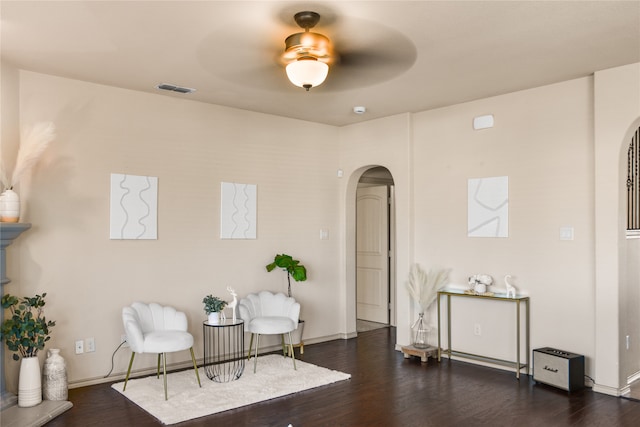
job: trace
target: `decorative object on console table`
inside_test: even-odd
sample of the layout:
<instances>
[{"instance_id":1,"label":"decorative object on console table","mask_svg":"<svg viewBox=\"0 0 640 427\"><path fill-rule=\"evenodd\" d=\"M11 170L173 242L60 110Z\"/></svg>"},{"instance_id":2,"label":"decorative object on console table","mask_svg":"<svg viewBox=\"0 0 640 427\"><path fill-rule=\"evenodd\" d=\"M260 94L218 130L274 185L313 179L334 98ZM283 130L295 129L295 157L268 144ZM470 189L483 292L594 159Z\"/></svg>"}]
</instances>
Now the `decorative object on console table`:
<instances>
[{"instance_id":1,"label":"decorative object on console table","mask_svg":"<svg viewBox=\"0 0 640 427\"><path fill-rule=\"evenodd\" d=\"M506 286L506 297L509 298L516 298L516 289L513 285L509 283L509 279L511 279L511 275L507 275L504 277L504 281Z\"/></svg>"},{"instance_id":2,"label":"decorative object on console table","mask_svg":"<svg viewBox=\"0 0 640 427\"><path fill-rule=\"evenodd\" d=\"M533 377L534 381L544 383L570 392L584 388L585 365L584 356L548 347L533 350Z\"/></svg>"},{"instance_id":3,"label":"decorative object on console table","mask_svg":"<svg viewBox=\"0 0 640 427\"><path fill-rule=\"evenodd\" d=\"M4 286L11 282L6 275L6 248L22 233L32 227L30 223L0 223L0 286L2 289L2 294L4 294ZM4 410L6 408L13 406L17 403L17 397L12 393L5 391L5 384L4 363L0 363L0 395L2 404L0 409ZM4 361L4 346L0 344L0 361ZM0 306L0 319L4 319L4 309Z\"/></svg>"},{"instance_id":4,"label":"decorative object on console table","mask_svg":"<svg viewBox=\"0 0 640 427\"><path fill-rule=\"evenodd\" d=\"M484 274L477 274L470 277L468 281L471 286L471 290L472 290L478 295L482 295L487 293L488 287L493 284L493 279L490 275Z\"/></svg>"}]
</instances>

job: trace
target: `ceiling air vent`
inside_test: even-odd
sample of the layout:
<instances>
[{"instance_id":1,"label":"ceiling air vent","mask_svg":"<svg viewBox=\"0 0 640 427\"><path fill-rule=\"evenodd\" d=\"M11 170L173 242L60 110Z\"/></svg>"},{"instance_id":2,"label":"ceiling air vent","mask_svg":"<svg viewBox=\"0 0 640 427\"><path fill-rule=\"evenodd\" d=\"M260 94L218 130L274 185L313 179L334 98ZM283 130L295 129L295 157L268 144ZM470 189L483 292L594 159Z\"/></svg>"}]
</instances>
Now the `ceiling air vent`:
<instances>
[{"instance_id":1,"label":"ceiling air vent","mask_svg":"<svg viewBox=\"0 0 640 427\"><path fill-rule=\"evenodd\" d=\"M171 91L186 94L191 93L195 91L195 89L191 88L183 87L170 84L163 83L156 86L157 89Z\"/></svg>"}]
</instances>

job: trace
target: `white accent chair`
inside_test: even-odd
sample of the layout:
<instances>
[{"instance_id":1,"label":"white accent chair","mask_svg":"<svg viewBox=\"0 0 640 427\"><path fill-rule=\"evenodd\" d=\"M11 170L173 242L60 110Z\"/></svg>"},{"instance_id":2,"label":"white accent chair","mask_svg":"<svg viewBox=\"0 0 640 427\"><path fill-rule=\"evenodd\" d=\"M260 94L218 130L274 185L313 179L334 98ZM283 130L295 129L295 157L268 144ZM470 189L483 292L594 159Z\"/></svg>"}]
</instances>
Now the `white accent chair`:
<instances>
[{"instance_id":1,"label":"white accent chair","mask_svg":"<svg viewBox=\"0 0 640 427\"><path fill-rule=\"evenodd\" d=\"M154 303L147 304L138 302L134 302L130 307L124 307L122 311L123 322L128 344L132 351L131 357L123 389L125 390L130 374L134 358L136 353L158 353L157 377L159 377L161 359L162 360L165 400L167 400L166 353L180 351L189 349L199 386L201 387L200 379L193 349L194 338L187 330L188 325L186 315L169 306L164 306Z\"/></svg>"},{"instance_id":2,"label":"white accent chair","mask_svg":"<svg viewBox=\"0 0 640 427\"><path fill-rule=\"evenodd\" d=\"M272 293L268 291L262 291L256 294L250 294L239 301L238 307L240 319L244 319L245 331L251 333L251 337L248 355L250 359L254 336L256 336L256 342L254 364L254 374L256 370L260 335L266 334L273 335L277 334L281 335L283 350L283 354L286 358L284 334L289 334L289 349L293 362L294 369L296 369L295 360L291 337L291 331L297 329L300 311L300 304L296 302L294 298L288 297L282 293Z\"/></svg>"}]
</instances>

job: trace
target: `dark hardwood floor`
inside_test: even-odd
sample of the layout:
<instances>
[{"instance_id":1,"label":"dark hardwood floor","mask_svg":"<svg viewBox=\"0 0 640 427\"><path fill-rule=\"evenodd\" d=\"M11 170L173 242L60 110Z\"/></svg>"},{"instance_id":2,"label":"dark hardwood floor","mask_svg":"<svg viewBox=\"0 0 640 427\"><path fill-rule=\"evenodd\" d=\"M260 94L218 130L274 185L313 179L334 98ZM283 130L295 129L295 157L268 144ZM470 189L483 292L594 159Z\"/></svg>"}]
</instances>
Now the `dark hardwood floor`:
<instances>
[{"instance_id":1,"label":"dark hardwood floor","mask_svg":"<svg viewBox=\"0 0 640 427\"><path fill-rule=\"evenodd\" d=\"M513 373L445 359L439 364L431 358L426 366L418 358L404 359L402 354L394 350L395 328L385 328L361 333L356 339L335 341L305 346L304 361L350 373L350 380L179 424L183 427L218 425L223 426L271 426L286 427L290 422L294 427L323 426L614 426L640 426L640 402L599 394L586 389L571 394L542 384L535 384L526 374L518 381ZM73 426L155 426L161 423L111 388L110 383L69 390L69 398L75 406L46 425L52 427Z\"/></svg>"}]
</instances>

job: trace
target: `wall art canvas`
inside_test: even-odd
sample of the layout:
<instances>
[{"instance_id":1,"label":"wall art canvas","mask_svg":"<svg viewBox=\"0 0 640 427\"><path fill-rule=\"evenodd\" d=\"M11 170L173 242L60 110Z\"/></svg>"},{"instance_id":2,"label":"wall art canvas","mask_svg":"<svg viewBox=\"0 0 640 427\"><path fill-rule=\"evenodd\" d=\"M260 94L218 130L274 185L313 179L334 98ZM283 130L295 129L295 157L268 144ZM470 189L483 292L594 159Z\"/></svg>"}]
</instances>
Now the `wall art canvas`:
<instances>
[{"instance_id":1,"label":"wall art canvas","mask_svg":"<svg viewBox=\"0 0 640 427\"><path fill-rule=\"evenodd\" d=\"M118 174L111 174L110 224L110 239L157 239L157 202L158 178L154 177Z\"/></svg>"},{"instance_id":2,"label":"wall art canvas","mask_svg":"<svg viewBox=\"0 0 640 427\"><path fill-rule=\"evenodd\" d=\"M468 237L508 237L508 176L501 177L477 178L468 180Z\"/></svg>"},{"instance_id":3,"label":"wall art canvas","mask_svg":"<svg viewBox=\"0 0 640 427\"><path fill-rule=\"evenodd\" d=\"M250 184L231 183L221 182L221 224L220 235L221 239L256 239L256 234L257 204L256 200L257 192L257 186Z\"/></svg>"}]
</instances>

